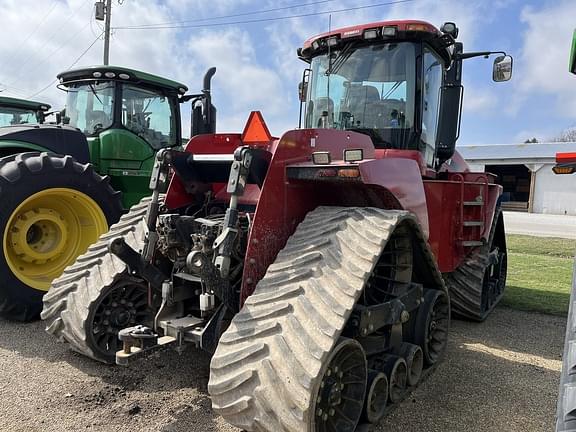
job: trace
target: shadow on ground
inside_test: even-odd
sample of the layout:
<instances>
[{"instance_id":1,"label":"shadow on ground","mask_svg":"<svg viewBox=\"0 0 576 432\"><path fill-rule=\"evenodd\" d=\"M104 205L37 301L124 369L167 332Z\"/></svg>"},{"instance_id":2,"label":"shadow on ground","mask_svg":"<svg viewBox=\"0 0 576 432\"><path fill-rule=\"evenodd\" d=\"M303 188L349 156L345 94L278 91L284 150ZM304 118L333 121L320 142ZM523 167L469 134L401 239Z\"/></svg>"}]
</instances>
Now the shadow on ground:
<instances>
[{"instance_id":1,"label":"shadow on ground","mask_svg":"<svg viewBox=\"0 0 576 432\"><path fill-rule=\"evenodd\" d=\"M213 415L206 390L209 372L209 355L191 348L180 355L171 350L160 352L135 363L130 369L103 365L71 352L44 332L42 323L18 324L0 320L0 392L5 400L21 400L22 404L0 404L0 423L14 431L17 427L40 431L64 430L122 431L137 430L169 432L192 431L237 431ZM445 360L431 377L377 427L376 431L430 432L473 431L550 431L553 425L565 322L564 318L499 308L484 324L453 321L450 344Z\"/></svg>"}]
</instances>

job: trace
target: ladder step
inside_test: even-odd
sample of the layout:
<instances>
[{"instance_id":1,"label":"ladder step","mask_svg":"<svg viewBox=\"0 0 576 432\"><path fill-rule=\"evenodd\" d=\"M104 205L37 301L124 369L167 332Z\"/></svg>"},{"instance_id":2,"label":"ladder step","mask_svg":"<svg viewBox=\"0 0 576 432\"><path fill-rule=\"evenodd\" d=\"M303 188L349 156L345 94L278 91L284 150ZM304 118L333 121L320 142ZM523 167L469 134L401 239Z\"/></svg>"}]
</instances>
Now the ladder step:
<instances>
[{"instance_id":1,"label":"ladder step","mask_svg":"<svg viewBox=\"0 0 576 432\"><path fill-rule=\"evenodd\" d=\"M462 246L467 247L475 247L484 245L485 244L481 241L477 241L471 240L469 241L462 241Z\"/></svg>"},{"instance_id":2,"label":"ladder step","mask_svg":"<svg viewBox=\"0 0 576 432\"><path fill-rule=\"evenodd\" d=\"M481 221L464 221L463 224L466 227L477 227L482 226L483 222Z\"/></svg>"},{"instance_id":3,"label":"ladder step","mask_svg":"<svg viewBox=\"0 0 576 432\"><path fill-rule=\"evenodd\" d=\"M464 201L463 204L465 206L482 206L484 204L483 201Z\"/></svg>"}]
</instances>

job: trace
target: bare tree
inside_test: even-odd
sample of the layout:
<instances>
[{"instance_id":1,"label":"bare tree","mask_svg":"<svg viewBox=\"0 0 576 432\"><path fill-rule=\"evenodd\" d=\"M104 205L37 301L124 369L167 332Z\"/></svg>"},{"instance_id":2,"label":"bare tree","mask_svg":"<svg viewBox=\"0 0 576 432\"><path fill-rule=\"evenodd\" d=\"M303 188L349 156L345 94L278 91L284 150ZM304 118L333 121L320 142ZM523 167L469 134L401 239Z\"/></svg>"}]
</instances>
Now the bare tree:
<instances>
[{"instance_id":1,"label":"bare tree","mask_svg":"<svg viewBox=\"0 0 576 432\"><path fill-rule=\"evenodd\" d=\"M557 136L551 139L552 142L576 142L576 127L572 127L574 128L569 128L563 131Z\"/></svg>"}]
</instances>

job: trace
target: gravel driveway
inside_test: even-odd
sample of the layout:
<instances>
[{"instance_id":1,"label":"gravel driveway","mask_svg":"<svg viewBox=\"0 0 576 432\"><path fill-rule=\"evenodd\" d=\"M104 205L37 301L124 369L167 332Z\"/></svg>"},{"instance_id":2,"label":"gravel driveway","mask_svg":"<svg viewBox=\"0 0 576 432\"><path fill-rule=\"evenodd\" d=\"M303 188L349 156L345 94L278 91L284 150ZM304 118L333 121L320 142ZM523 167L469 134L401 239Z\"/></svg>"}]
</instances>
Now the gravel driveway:
<instances>
[{"instance_id":1,"label":"gravel driveway","mask_svg":"<svg viewBox=\"0 0 576 432\"><path fill-rule=\"evenodd\" d=\"M65 345L58 344L43 331L42 323L20 324L0 321L0 431L20 432L61 431L147 431L178 432L239 431L213 415L206 391L209 369L209 356L191 349L180 355L172 351L155 355L129 369L101 365L69 351ZM453 321L451 341L446 359L431 377L377 427L376 431L428 432L523 431L551 431L553 426L565 322L562 318L502 309L498 309L485 324Z\"/></svg>"}]
</instances>

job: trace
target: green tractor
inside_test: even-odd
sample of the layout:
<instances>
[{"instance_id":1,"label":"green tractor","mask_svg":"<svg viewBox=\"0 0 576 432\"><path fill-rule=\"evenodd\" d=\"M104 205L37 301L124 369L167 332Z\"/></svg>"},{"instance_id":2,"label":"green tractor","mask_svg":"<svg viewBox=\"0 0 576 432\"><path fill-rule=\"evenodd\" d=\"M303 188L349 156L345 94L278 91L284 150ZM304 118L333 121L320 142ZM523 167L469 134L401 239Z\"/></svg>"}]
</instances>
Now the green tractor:
<instances>
[{"instance_id":1,"label":"green tractor","mask_svg":"<svg viewBox=\"0 0 576 432\"><path fill-rule=\"evenodd\" d=\"M2 252L0 259L0 315L7 319L26 321L38 318L42 309L42 298L55 278L118 220L125 211L150 193L149 182L157 151L164 148L173 148L182 145L180 111L180 103L193 100L193 124L201 133L215 130L215 110L210 108L205 116L206 105L211 108L209 82L216 69L210 69L205 79L206 88L199 95L186 95L187 87L181 83L132 69L112 66L94 66L65 72L58 75L59 87L67 92L66 108L62 115L62 124L16 124L0 128L0 226L2 230Z\"/></svg>"},{"instance_id":2,"label":"green tractor","mask_svg":"<svg viewBox=\"0 0 576 432\"><path fill-rule=\"evenodd\" d=\"M44 123L45 118L50 107L49 104L22 99L9 97L0 97L0 127L26 124L35 123L40 124Z\"/></svg>"}]
</instances>

